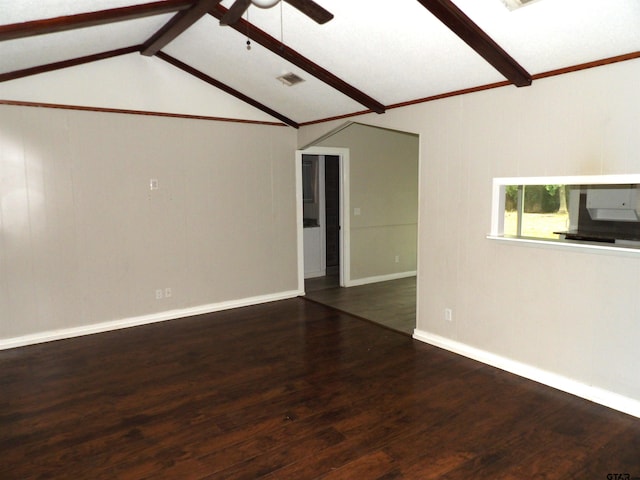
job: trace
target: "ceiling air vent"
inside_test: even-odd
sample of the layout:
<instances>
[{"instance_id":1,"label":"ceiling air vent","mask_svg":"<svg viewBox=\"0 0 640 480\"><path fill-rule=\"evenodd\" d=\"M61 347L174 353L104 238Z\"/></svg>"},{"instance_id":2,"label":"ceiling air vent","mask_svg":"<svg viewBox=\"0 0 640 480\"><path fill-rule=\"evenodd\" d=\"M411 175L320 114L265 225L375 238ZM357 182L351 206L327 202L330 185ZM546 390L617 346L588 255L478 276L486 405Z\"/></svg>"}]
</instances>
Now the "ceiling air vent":
<instances>
[{"instance_id":1,"label":"ceiling air vent","mask_svg":"<svg viewBox=\"0 0 640 480\"><path fill-rule=\"evenodd\" d=\"M281 81L284 85L291 86L295 85L304 81L304 79L293 73L286 73L277 78L277 80Z\"/></svg>"},{"instance_id":2,"label":"ceiling air vent","mask_svg":"<svg viewBox=\"0 0 640 480\"><path fill-rule=\"evenodd\" d=\"M539 0L502 0L502 1L509 10L514 10L521 7L534 3Z\"/></svg>"}]
</instances>

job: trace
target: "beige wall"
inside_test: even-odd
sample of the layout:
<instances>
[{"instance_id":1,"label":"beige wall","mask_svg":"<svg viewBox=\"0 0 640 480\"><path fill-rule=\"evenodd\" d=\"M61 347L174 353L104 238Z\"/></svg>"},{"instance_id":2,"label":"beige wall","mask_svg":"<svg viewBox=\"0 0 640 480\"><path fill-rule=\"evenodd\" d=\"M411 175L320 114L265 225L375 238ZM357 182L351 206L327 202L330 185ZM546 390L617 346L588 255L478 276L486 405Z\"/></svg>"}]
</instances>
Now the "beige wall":
<instances>
[{"instance_id":1,"label":"beige wall","mask_svg":"<svg viewBox=\"0 0 640 480\"><path fill-rule=\"evenodd\" d=\"M294 169L295 130L289 128L204 121L7 106L0 107L0 340L27 335L236 300L297 291L295 178ZM155 290L171 287L173 296L156 301ZM151 178L159 180L159 190L148 189Z\"/></svg>"},{"instance_id":2,"label":"beige wall","mask_svg":"<svg viewBox=\"0 0 640 480\"><path fill-rule=\"evenodd\" d=\"M296 131L284 128L1 106L0 117L0 339L222 301L296 289L295 198L293 155ZM530 88L501 88L359 117L359 122L420 134L420 167L418 267L418 332L438 336L640 402L640 295L640 257L505 244L486 239L490 224L491 179L496 176L571 175L640 173L640 95L640 59L535 81ZM298 146L306 145L339 124L335 122L305 127L298 132ZM155 288L173 288L173 297L158 302L154 297ZM149 178L159 179L160 191L148 191ZM444 321L444 308L453 309L453 322Z\"/></svg>"},{"instance_id":3,"label":"beige wall","mask_svg":"<svg viewBox=\"0 0 640 480\"><path fill-rule=\"evenodd\" d=\"M507 87L465 95L357 118L360 122L420 133L420 195L418 289L418 332L433 335L504 358L636 401L636 412L640 401L640 257L505 244L485 238L490 229L491 185L492 177L640 173L640 95L636 92L640 79L640 60L634 60L541 80L526 88ZM339 125L335 122L303 128L297 139L302 146ZM444 308L453 309L453 323L444 320Z\"/></svg>"},{"instance_id":4,"label":"beige wall","mask_svg":"<svg viewBox=\"0 0 640 480\"><path fill-rule=\"evenodd\" d=\"M418 202L418 137L412 134L363 125L355 123L317 144L321 146L349 148L350 166L349 170L351 259L350 264L351 281L416 271ZM354 208L360 208L360 215L354 215ZM399 263L395 262L395 256L399 256Z\"/></svg>"}]
</instances>

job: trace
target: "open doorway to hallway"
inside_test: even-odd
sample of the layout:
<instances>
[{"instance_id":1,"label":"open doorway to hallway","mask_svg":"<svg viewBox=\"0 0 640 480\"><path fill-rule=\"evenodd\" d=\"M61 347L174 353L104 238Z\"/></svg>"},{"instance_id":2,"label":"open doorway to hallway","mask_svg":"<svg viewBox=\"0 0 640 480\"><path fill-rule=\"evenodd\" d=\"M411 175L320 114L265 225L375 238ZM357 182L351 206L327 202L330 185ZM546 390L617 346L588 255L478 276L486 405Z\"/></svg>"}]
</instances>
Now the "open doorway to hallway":
<instances>
[{"instance_id":1,"label":"open doorway to hallway","mask_svg":"<svg viewBox=\"0 0 640 480\"><path fill-rule=\"evenodd\" d=\"M342 162L339 155L332 155L302 154L302 176L304 263L304 279L320 279L325 286L340 286L341 242L340 236L341 224L341 189L340 174Z\"/></svg>"}]
</instances>

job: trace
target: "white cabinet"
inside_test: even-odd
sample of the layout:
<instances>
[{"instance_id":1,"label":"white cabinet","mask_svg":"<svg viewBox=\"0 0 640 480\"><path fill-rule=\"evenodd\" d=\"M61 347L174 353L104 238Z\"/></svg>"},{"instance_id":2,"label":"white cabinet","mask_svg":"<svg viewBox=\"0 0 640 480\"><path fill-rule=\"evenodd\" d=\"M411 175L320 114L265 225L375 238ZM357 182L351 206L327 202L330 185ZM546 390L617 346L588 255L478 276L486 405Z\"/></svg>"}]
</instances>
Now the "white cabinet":
<instances>
[{"instance_id":1,"label":"white cabinet","mask_svg":"<svg viewBox=\"0 0 640 480\"><path fill-rule=\"evenodd\" d=\"M310 278L317 277L326 275L326 263L324 251L323 230L321 227L309 227L303 229L304 249L304 278Z\"/></svg>"}]
</instances>

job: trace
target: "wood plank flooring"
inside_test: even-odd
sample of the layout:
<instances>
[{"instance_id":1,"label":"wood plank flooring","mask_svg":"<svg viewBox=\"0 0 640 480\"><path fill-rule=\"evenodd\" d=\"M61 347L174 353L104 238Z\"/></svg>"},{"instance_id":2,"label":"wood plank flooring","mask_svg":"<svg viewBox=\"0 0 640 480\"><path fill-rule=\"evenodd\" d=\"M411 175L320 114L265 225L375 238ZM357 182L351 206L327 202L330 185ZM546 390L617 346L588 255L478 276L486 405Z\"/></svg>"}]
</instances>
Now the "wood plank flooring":
<instances>
[{"instance_id":1,"label":"wood plank flooring","mask_svg":"<svg viewBox=\"0 0 640 480\"><path fill-rule=\"evenodd\" d=\"M305 281L306 298L377 323L397 331L412 335L416 325L416 277L411 277L346 288L340 288L337 276L329 276L309 279Z\"/></svg>"},{"instance_id":2,"label":"wood plank flooring","mask_svg":"<svg viewBox=\"0 0 640 480\"><path fill-rule=\"evenodd\" d=\"M452 479L569 479L606 480L611 473L629 473L629 478L640 477L640 420L430 346L393 331L301 298L0 352L0 479L55 479L332 479Z\"/></svg>"}]
</instances>

